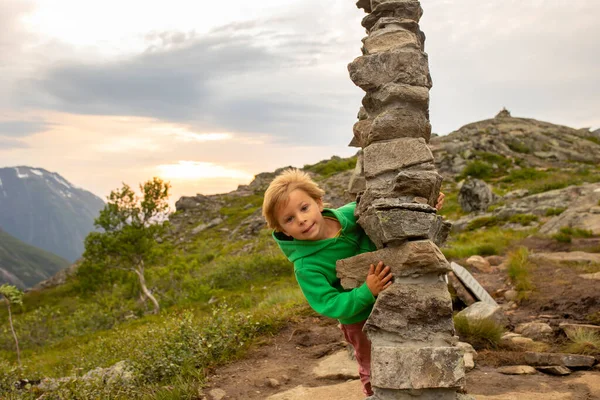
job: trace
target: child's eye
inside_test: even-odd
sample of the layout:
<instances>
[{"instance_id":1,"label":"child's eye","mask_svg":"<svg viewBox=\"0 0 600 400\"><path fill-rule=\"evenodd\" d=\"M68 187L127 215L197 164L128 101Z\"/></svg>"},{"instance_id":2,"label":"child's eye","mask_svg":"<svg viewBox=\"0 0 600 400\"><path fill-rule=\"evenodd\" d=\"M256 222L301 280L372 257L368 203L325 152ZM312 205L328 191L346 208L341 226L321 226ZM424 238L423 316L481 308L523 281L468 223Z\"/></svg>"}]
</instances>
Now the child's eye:
<instances>
[{"instance_id":1,"label":"child's eye","mask_svg":"<svg viewBox=\"0 0 600 400\"><path fill-rule=\"evenodd\" d=\"M306 211L308 210L308 205L304 205L303 207L302 205L301 211L305 212Z\"/></svg>"},{"instance_id":2,"label":"child's eye","mask_svg":"<svg viewBox=\"0 0 600 400\"><path fill-rule=\"evenodd\" d=\"M292 222L293 218L294 217L289 216L291 217L287 217L284 222L287 223L288 223Z\"/></svg>"}]
</instances>

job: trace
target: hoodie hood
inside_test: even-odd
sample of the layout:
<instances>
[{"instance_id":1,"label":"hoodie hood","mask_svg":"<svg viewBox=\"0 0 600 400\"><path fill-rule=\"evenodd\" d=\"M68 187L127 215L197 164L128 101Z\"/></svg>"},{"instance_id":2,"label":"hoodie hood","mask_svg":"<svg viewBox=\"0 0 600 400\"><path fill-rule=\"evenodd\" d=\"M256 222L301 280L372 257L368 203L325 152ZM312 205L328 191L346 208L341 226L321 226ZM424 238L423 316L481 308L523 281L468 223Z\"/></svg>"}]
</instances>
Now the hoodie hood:
<instances>
[{"instance_id":1,"label":"hoodie hood","mask_svg":"<svg viewBox=\"0 0 600 400\"><path fill-rule=\"evenodd\" d=\"M339 238L333 238L315 241L301 240L297 240L280 232L273 232L272 236L286 257L293 263L300 259L311 255L322 250L323 249L330 246L336 242ZM347 229L350 222L343 213L336 209L329 209L327 208L322 211L322 215L328 217L334 217L340 222L343 232Z\"/></svg>"}]
</instances>

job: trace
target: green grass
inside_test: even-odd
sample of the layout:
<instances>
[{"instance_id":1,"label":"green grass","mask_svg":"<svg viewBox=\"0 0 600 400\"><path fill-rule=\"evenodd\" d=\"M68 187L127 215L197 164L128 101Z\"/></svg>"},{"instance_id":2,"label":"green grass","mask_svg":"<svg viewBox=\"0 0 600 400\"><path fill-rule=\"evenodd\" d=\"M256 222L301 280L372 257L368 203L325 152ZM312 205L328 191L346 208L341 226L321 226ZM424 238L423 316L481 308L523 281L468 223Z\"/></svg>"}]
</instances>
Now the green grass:
<instances>
[{"instance_id":1,"label":"green grass","mask_svg":"<svg viewBox=\"0 0 600 400\"><path fill-rule=\"evenodd\" d=\"M568 227L564 227L559 230L559 232L551 236L553 240L563 243L571 243L573 238L590 238L594 236L592 231L575 228Z\"/></svg>"},{"instance_id":2,"label":"green grass","mask_svg":"<svg viewBox=\"0 0 600 400\"><path fill-rule=\"evenodd\" d=\"M347 159L343 159L339 157L335 156L328 160L322 161L316 164L312 165L305 165L303 169L319 174L323 178L331 176L337 173L349 170L354 169L356 165L357 159L356 157L352 157Z\"/></svg>"},{"instance_id":3,"label":"green grass","mask_svg":"<svg viewBox=\"0 0 600 400\"><path fill-rule=\"evenodd\" d=\"M589 135L591 136L586 136L583 138L594 143L600 145L600 137Z\"/></svg>"},{"instance_id":4,"label":"green grass","mask_svg":"<svg viewBox=\"0 0 600 400\"><path fill-rule=\"evenodd\" d=\"M457 234L451 234L450 239L446 245L441 249L446 258L455 260L459 259L466 258L472 255L493 255L505 253L510 246L536 231L533 229L519 230L501 229L498 227L493 227L488 229L469 232L464 232Z\"/></svg>"},{"instance_id":5,"label":"green grass","mask_svg":"<svg viewBox=\"0 0 600 400\"><path fill-rule=\"evenodd\" d=\"M460 338L460 340L471 344L474 348L478 350L482 349L497 348L504 332L504 328L491 319L471 320L470 322L466 317L459 315L454 315L454 322L455 328Z\"/></svg>"},{"instance_id":6,"label":"green grass","mask_svg":"<svg viewBox=\"0 0 600 400\"><path fill-rule=\"evenodd\" d=\"M570 342L565 347L565 352L570 353L588 355L600 355L600 335L596 332L580 328L571 333Z\"/></svg>"},{"instance_id":7,"label":"green grass","mask_svg":"<svg viewBox=\"0 0 600 400\"><path fill-rule=\"evenodd\" d=\"M507 272L516 289L519 294L519 300L526 300L529 294L534 288L530 276L530 272L534 266L529 261L529 252L527 248L523 247L519 247L508 254L507 268Z\"/></svg>"}]
</instances>

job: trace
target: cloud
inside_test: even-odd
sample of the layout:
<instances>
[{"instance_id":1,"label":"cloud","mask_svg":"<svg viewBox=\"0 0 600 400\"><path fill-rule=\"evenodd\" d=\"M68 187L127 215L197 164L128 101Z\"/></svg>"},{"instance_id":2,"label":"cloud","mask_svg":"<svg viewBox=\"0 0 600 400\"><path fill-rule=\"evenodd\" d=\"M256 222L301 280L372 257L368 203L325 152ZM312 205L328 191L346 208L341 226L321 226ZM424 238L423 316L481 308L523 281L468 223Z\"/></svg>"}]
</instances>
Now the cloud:
<instances>
[{"instance_id":1,"label":"cloud","mask_svg":"<svg viewBox=\"0 0 600 400\"><path fill-rule=\"evenodd\" d=\"M12 120L10 121L0 121L0 136L11 137L23 137L31 135L37 133L42 132L50 128L51 124L41 120L26 121L20 120Z\"/></svg>"},{"instance_id":2,"label":"cloud","mask_svg":"<svg viewBox=\"0 0 600 400\"><path fill-rule=\"evenodd\" d=\"M20 149L24 149L29 147L29 145L19 140L0 136L0 152L4 151L5 150Z\"/></svg>"},{"instance_id":3,"label":"cloud","mask_svg":"<svg viewBox=\"0 0 600 400\"><path fill-rule=\"evenodd\" d=\"M23 103L31 106L78 114L138 116L188 124L198 133L226 131L248 136L268 134L286 143L347 143L352 136L351 129L359 104L360 92L345 75L345 64L352 58L340 59L340 48L356 47L343 33L324 28L321 36L307 34L299 30L297 19L279 17L268 20L233 23L216 29L205 35L176 32L154 32L146 35L149 45L145 52L112 62L67 63L41 71L40 76L23 83L26 89L21 96ZM332 72L331 63L337 65Z\"/></svg>"},{"instance_id":4,"label":"cloud","mask_svg":"<svg viewBox=\"0 0 600 400\"><path fill-rule=\"evenodd\" d=\"M454 2L443 0L433 0L429 4L423 3L425 13L421 21L421 27L427 35L426 45L434 84L431 94L431 117L434 131L445 134L469 122L492 117L505 105L513 115L534 118L575 127L600 125L600 117L596 110L600 109L600 81L596 78L600 59L596 38L600 36L600 27L596 17L600 12L600 3L595 1L559 2L539 1L497 1L465 0Z\"/></svg>"}]
</instances>

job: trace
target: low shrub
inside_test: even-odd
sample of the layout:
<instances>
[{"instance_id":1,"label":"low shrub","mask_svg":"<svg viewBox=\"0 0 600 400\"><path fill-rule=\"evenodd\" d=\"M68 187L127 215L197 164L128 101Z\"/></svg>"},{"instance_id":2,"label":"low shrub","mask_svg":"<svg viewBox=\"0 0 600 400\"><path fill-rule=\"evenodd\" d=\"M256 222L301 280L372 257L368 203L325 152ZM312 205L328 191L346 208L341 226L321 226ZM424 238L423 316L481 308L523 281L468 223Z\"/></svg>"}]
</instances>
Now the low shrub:
<instances>
[{"instance_id":1,"label":"low shrub","mask_svg":"<svg viewBox=\"0 0 600 400\"><path fill-rule=\"evenodd\" d=\"M335 174L341 172L348 170L354 169L356 165L357 159L356 157L352 157L347 159L339 158L341 157L334 156L330 160L326 160L313 165L305 165L303 169L319 174L324 178Z\"/></svg>"},{"instance_id":2,"label":"low shrub","mask_svg":"<svg viewBox=\"0 0 600 400\"><path fill-rule=\"evenodd\" d=\"M600 137L595 136L591 135L589 136L585 136L584 139L588 140L599 145L600 145Z\"/></svg>"},{"instance_id":3,"label":"low shrub","mask_svg":"<svg viewBox=\"0 0 600 400\"><path fill-rule=\"evenodd\" d=\"M532 222L538 221L538 217L532 214L516 214L509 217L508 221L512 223L516 223L525 226L527 226Z\"/></svg>"},{"instance_id":4,"label":"low shrub","mask_svg":"<svg viewBox=\"0 0 600 400\"><path fill-rule=\"evenodd\" d=\"M504 328L493 320L489 319L473 320L469 321L466 317L459 315L454 315L454 322L455 328L462 342L463 341L469 343L477 350L491 348L497 348L504 332Z\"/></svg>"},{"instance_id":5,"label":"low shrub","mask_svg":"<svg viewBox=\"0 0 600 400\"><path fill-rule=\"evenodd\" d=\"M521 169L517 169L511 170L509 174L501 179L502 182L510 183L514 183L522 181L532 181L545 178L548 176L548 172L538 170L534 168L523 168Z\"/></svg>"},{"instance_id":6,"label":"low shrub","mask_svg":"<svg viewBox=\"0 0 600 400\"><path fill-rule=\"evenodd\" d=\"M551 236L551 238L559 242L566 243L571 243L573 238L590 238L594 236L593 232L590 230L579 229L579 228L564 227L559 230L559 232Z\"/></svg>"},{"instance_id":7,"label":"low shrub","mask_svg":"<svg viewBox=\"0 0 600 400\"><path fill-rule=\"evenodd\" d=\"M518 152L516 153L528 154L531 152L531 148L524 143L520 141L516 140L512 140L507 143L507 144L509 148L513 151Z\"/></svg>"},{"instance_id":8,"label":"low shrub","mask_svg":"<svg viewBox=\"0 0 600 400\"><path fill-rule=\"evenodd\" d=\"M469 222L469 223L465 229L467 231L471 231L479 229L485 227L492 227L497 225L502 221L498 217L494 216L487 216L483 217L477 218Z\"/></svg>"},{"instance_id":9,"label":"low shrub","mask_svg":"<svg viewBox=\"0 0 600 400\"><path fill-rule=\"evenodd\" d=\"M565 208L550 208L546 210L545 216L549 216L548 217L552 216L556 216L561 214L567 209Z\"/></svg>"},{"instance_id":10,"label":"low shrub","mask_svg":"<svg viewBox=\"0 0 600 400\"><path fill-rule=\"evenodd\" d=\"M461 179L470 176L475 178L484 180L490 178L493 173L493 169L492 165L488 164L489 163L483 161L475 160L476 161L469 162L464 169L458 179Z\"/></svg>"}]
</instances>

